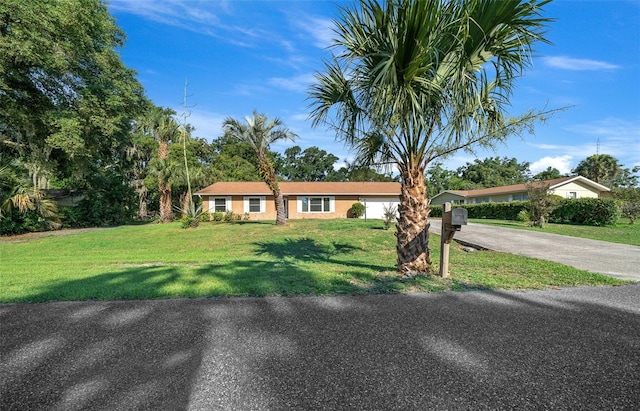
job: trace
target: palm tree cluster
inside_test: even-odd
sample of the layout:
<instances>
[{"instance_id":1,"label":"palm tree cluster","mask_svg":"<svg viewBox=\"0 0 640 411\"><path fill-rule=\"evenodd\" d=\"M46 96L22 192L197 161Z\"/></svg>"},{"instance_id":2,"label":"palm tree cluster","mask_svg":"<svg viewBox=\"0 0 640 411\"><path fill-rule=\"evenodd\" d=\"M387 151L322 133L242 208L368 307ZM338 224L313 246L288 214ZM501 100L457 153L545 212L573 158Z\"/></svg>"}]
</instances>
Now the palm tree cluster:
<instances>
[{"instance_id":1,"label":"palm tree cluster","mask_svg":"<svg viewBox=\"0 0 640 411\"><path fill-rule=\"evenodd\" d=\"M425 170L432 160L475 145L489 145L521 131L543 114L528 112L517 118L507 118L507 108L516 80L529 65L534 42L545 41L543 30L549 19L541 17L541 7L550 1L484 0L443 1L439 0L360 0L356 6L342 8L340 19L336 21L333 60L325 63L324 71L316 75L316 82L310 90L313 125L328 125L357 152L361 162L396 165L401 177L402 188L397 225L398 272L405 274L429 271L428 226L429 204L426 197Z\"/></svg>"}]
</instances>

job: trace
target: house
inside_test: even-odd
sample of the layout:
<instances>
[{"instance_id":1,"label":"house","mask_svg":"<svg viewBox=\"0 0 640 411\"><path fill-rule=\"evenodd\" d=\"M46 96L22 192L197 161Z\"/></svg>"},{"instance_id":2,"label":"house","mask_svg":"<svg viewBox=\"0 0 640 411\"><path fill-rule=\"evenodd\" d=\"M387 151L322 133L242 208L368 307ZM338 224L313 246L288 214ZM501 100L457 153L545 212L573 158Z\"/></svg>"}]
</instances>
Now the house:
<instances>
[{"instance_id":1,"label":"house","mask_svg":"<svg viewBox=\"0 0 640 411\"><path fill-rule=\"evenodd\" d=\"M454 204L470 204L486 202L502 202L521 201L527 199L528 184L517 184L513 185L479 189L475 190L447 190L442 192L431 198L431 204L436 205L440 205L446 202L450 202ZM530 183L535 187L544 184L548 184L550 193L565 198L592 198L609 197L610 189L585 177L579 176L570 176L556 179Z\"/></svg>"},{"instance_id":2,"label":"house","mask_svg":"<svg viewBox=\"0 0 640 411\"><path fill-rule=\"evenodd\" d=\"M392 206L397 207L400 201L401 185L396 182L278 182L284 197L287 218L294 219L345 218L350 217L351 206L356 202L361 202L366 208L366 218L383 219L384 207ZM232 212L238 214L249 213L252 220L276 220L274 196L265 182L218 182L196 192L203 199L203 210L211 212Z\"/></svg>"}]
</instances>

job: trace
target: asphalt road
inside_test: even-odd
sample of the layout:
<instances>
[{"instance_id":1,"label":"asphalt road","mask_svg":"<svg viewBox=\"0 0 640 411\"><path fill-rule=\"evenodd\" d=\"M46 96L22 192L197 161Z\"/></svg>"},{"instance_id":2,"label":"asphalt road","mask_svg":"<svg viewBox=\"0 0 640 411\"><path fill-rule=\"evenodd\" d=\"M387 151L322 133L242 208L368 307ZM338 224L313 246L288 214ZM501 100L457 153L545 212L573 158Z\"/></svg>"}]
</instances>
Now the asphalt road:
<instances>
[{"instance_id":1,"label":"asphalt road","mask_svg":"<svg viewBox=\"0 0 640 411\"><path fill-rule=\"evenodd\" d=\"M622 286L521 292L480 292L363 296L90 302L0 305L0 410L290 410L298 410L553 409L636 410L640 401L640 283Z\"/></svg>"},{"instance_id":2,"label":"asphalt road","mask_svg":"<svg viewBox=\"0 0 640 411\"><path fill-rule=\"evenodd\" d=\"M559 235L549 233L492 226L483 224L470 223L455 234L454 240L472 246L557 262L584 270L604 274L624 280L640 281L640 246L620 244ZM441 220L430 220L430 231L439 235L441 231Z\"/></svg>"}]
</instances>

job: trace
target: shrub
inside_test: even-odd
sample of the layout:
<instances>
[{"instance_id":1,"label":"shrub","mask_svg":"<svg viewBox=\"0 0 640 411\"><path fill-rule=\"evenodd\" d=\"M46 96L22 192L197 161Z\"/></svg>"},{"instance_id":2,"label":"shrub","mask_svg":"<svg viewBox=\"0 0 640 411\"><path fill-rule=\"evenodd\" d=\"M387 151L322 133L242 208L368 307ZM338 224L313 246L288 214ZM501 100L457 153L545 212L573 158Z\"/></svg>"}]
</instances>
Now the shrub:
<instances>
[{"instance_id":1,"label":"shrub","mask_svg":"<svg viewBox=\"0 0 640 411\"><path fill-rule=\"evenodd\" d=\"M197 208L192 202L188 208L186 213L180 218L181 227L185 229L188 228L198 228L200 223L204 216L209 214L202 211L202 205L198 205Z\"/></svg>"},{"instance_id":2,"label":"shrub","mask_svg":"<svg viewBox=\"0 0 640 411\"><path fill-rule=\"evenodd\" d=\"M180 219L181 228L185 229L190 228L195 228L199 227L200 222L200 218L198 217L194 217L187 215L182 216Z\"/></svg>"},{"instance_id":3,"label":"shrub","mask_svg":"<svg viewBox=\"0 0 640 411\"><path fill-rule=\"evenodd\" d=\"M221 212L217 211L212 214L213 220L214 221L218 222L223 220L224 216L225 215Z\"/></svg>"},{"instance_id":4,"label":"shrub","mask_svg":"<svg viewBox=\"0 0 640 411\"><path fill-rule=\"evenodd\" d=\"M619 205L616 200L612 199L592 198L583 198L579 199L563 199L559 201L550 216L550 222L559 223L565 223L598 226L611 225L615 224L621 215L621 210Z\"/></svg>"},{"instance_id":5,"label":"shrub","mask_svg":"<svg viewBox=\"0 0 640 411\"><path fill-rule=\"evenodd\" d=\"M201 222L207 222L212 220L212 214L208 212L202 212L199 217Z\"/></svg>"},{"instance_id":6,"label":"shrub","mask_svg":"<svg viewBox=\"0 0 640 411\"><path fill-rule=\"evenodd\" d=\"M234 215L232 211L229 211L225 212L223 217L223 221L228 222L229 222L233 221L234 217Z\"/></svg>"},{"instance_id":7,"label":"shrub","mask_svg":"<svg viewBox=\"0 0 640 411\"><path fill-rule=\"evenodd\" d=\"M250 219L250 214L249 212L245 212L242 219L245 221L251 220Z\"/></svg>"},{"instance_id":8,"label":"shrub","mask_svg":"<svg viewBox=\"0 0 640 411\"><path fill-rule=\"evenodd\" d=\"M640 215L640 187L630 187L628 188L617 188L613 190L613 197L620 201L621 207L621 216L629 218L630 224L634 224L636 220Z\"/></svg>"},{"instance_id":9,"label":"shrub","mask_svg":"<svg viewBox=\"0 0 640 411\"><path fill-rule=\"evenodd\" d=\"M386 205L388 206L383 205L383 209L384 225L386 231L390 228L391 224L395 222L397 217L397 208L394 206L390 204Z\"/></svg>"},{"instance_id":10,"label":"shrub","mask_svg":"<svg viewBox=\"0 0 640 411\"><path fill-rule=\"evenodd\" d=\"M629 201L631 202L626 202L622 204L621 211L621 216L629 218L630 224L634 224L636 220L640 214L640 201L634 201L636 202Z\"/></svg>"},{"instance_id":11,"label":"shrub","mask_svg":"<svg viewBox=\"0 0 640 411\"><path fill-rule=\"evenodd\" d=\"M531 217L529 212L526 210L521 210L518 214L516 220L518 221L527 223L531 221Z\"/></svg>"},{"instance_id":12,"label":"shrub","mask_svg":"<svg viewBox=\"0 0 640 411\"><path fill-rule=\"evenodd\" d=\"M350 213L353 218L359 218L363 216L365 212L365 207L362 203L358 202L356 202L351 206Z\"/></svg>"},{"instance_id":13,"label":"shrub","mask_svg":"<svg viewBox=\"0 0 640 411\"><path fill-rule=\"evenodd\" d=\"M517 220L519 212L528 208L528 202L524 201L512 201L514 202L495 203L463 204L456 204L453 206L468 209L468 218L483 219L492 219ZM431 208L430 216L435 218L442 217L443 205L433 205Z\"/></svg>"}]
</instances>

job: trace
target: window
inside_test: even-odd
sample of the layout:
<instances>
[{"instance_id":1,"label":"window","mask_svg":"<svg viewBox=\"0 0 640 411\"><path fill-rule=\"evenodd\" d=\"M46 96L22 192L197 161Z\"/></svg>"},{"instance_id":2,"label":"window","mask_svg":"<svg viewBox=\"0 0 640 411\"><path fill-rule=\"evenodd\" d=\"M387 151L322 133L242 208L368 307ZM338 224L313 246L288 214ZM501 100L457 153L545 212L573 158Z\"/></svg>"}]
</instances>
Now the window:
<instances>
[{"instance_id":1,"label":"window","mask_svg":"<svg viewBox=\"0 0 640 411\"><path fill-rule=\"evenodd\" d=\"M227 210L227 202L226 198L222 197L223 198L214 198L212 202L213 204L213 211L216 212L226 212Z\"/></svg>"},{"instance_id":2,"label":"window","mask_svg":"<svg viewBox=\"0 0 640 411\"><path fill-rule=\"evenodd\" d=\"M577 197L577 192L568 192L567 194L567 198L572 199L576 199Z\"/></svg>"},{"instance_id":3,"label":"window","mask_svg":"<svg viewBox=\"0 0 640 411\"><path fill-rule=\"evenodd\" d=\"M244 197L244 213L264 213L266 208L265 203L265 196L259 197Z\"/></svg>"},{"instance_id":4,"label":"window","mask_svg":"<svg viewBox=\"0 0 640 411\"><path fill-rule=\"evenodd\" d=\"M528 199L528 195L526 193L523 193L519 194L513 194L512 197L512 201L524 201Z\"/></svg>"},{"instance_id":5,"label":"window","mask_svg":"<svg viewBox=\"0 0 640 411\"><path fill-rule=\"evenodd\" d=\"M331 212L334 199L333 197L301 197L299 202L300 206L299 212L308 213L306 212L318 213L327 212Z\"/></svg>"},{"instance_id":6,"label":"window","mask_svg":"<svg viewBox=\"0 0 640 411\"><path fill-rule=\"evenodd\" d=\"M489 197L480 197L475 199L475 203L479 203L490 202L491 200L491 198Z\"/></svg>"},{"instance_id":7,"label":"window","mask_svg":"<svg viewBox=\"0 0 640 411\"><path fill-rule=\"evenodd\" d=\"M261 210L260 203L260 199L258 198L250 198L249 201L249 212L260 212Z\"/></svg>"},{"instance_id":8,"label":"window","mask_svg":"<svg viewBox=\"0 0 640 411\"><path fill-rule=\"evenodd\" d=\"M310 212L322 212L323 210L323 205L322 198L310 198Z\"/></svg>"}]
</instances>

